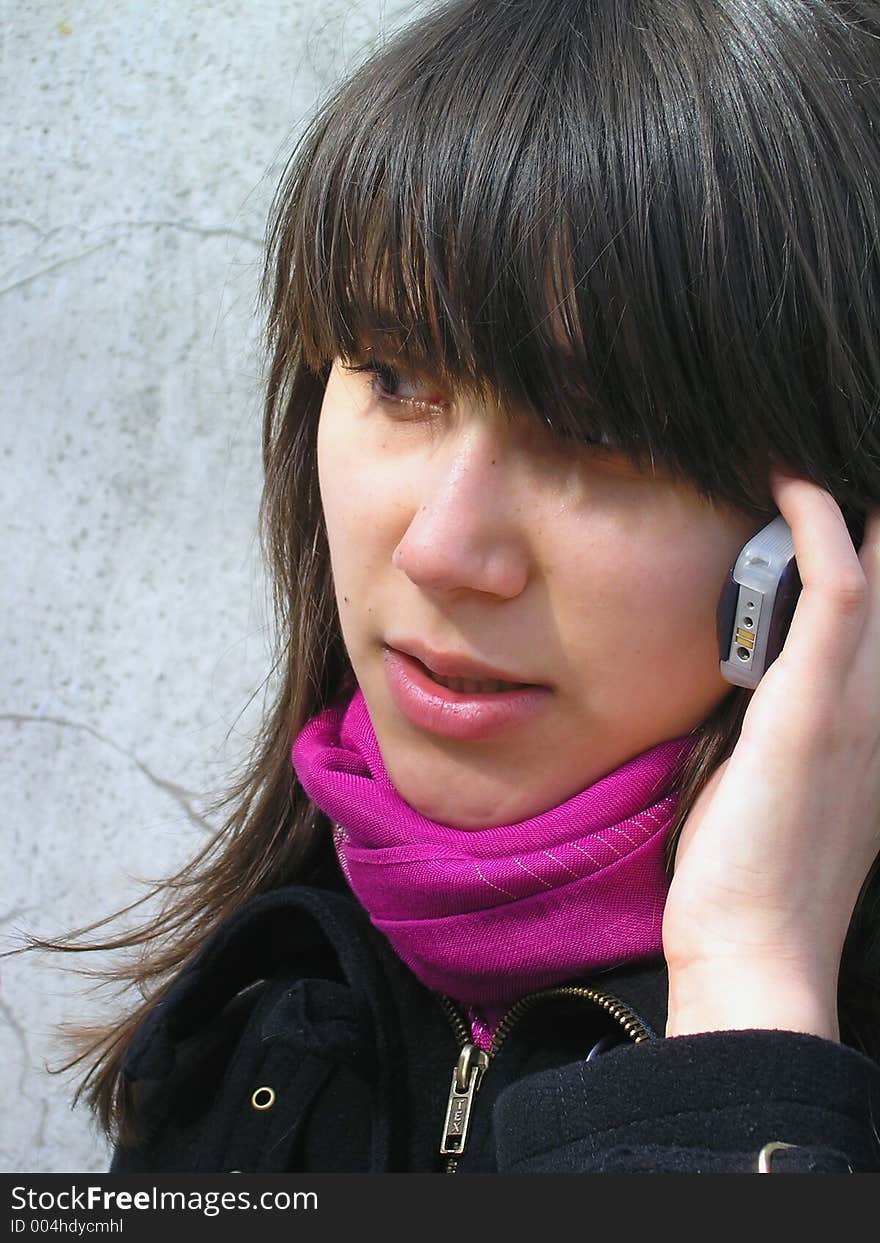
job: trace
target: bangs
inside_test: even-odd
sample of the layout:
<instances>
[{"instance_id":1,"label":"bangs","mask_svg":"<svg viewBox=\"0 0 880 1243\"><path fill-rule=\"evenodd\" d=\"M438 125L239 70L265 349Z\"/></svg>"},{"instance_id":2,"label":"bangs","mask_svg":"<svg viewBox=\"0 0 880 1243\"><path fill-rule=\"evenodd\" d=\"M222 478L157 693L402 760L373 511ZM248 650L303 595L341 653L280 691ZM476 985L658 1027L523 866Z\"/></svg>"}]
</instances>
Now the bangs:
<instances>
[{"instance_id":1,"label":"bangs","mask_svg":"<svg viewBox=\"0 0 880 1243\"><path fill-rule=\"evenodd\" d=\"M529 77L520 86L521 111L512 116L497 85L486 78L484 61L477 55L459 68L467 84L440 74L401 94L373 100L372 113L352 104L338 112L315 157L322 171L303 186L300 223L309 222L308 239L296 248L294 297L304 360L313 371L323 372L334 358L371 357L392 363L413 377L439 380L445 388L537 418L561 435L591 440L615 430L632 447L644 440L644 428L626 431L618 412L602 408L598 346L603 330L592 307L590 333L583 331L584 304L573 296L571 221L559 186L552 183L556 160L538 140L540 89ZM460 92L482 85L476 120L467 120L454 103Z\"/></svg>"},{"instance_id":2,"label":"bangs","mask_svg":"<svg viewBox=\"0 0 880 1243\"><path fill-rule=\"evenodd\" d=\"M790 443L791 403L815 402L822 372L811 372L810 304L816 290L799 288L784 221L761 179L788 184L821 227L827 209L819 200L824 165L804 156L779 169L764 164L753 143L770 126L815 132L815 120L792 109L791 68L768 59L768 78L752 98L743 65L753 64L756 30L734 31L701 5L701 43L690 21L637 23L643 0L601 6L601 21L593 3L468 3L445 6L379 49L329 100L302 141L279 192L270 229L270 261L276 272L274 313L295 327L303 364L324 377L333 359L371 358L540 421L565 440L613 443L642 466L657 464L712 497L747 508L766 509L770 449ZM819 462L827 451L807 420L801 430L804 453ZM788 112L773 121L755 112L772 107L774 76Z\"/></svg>"},{"instance_id":3,"label":"bangs","mask_svg":"<svg viewBox=\"0 0 880 1243\"><path fill-rule=\"evenodd\" d=\"M637 359L626 363L627 387L607 402L609 349L620 332L624 306L598 270L576 290L573 230L580 228L579 254L608 246L600 234L606 224L591 210L593 228L585 233L570 212L578 178L560 179L560 169L576 167L547 137L547 84L537 70L542 60L561 81L565 76L566 42L550 42L541 22L512 20L506 62L488 74L481 40L456 48L456 23L443 14L419 27L417 39L399 46L368 94L359 91L357 77L328 113L300 188L292 292L304 361L315 372L324 374L333 359L370 357L507 412L534 417L564 439L613 442L647 464L661 448L640 403Z\"/></svg>"}]
</instances>

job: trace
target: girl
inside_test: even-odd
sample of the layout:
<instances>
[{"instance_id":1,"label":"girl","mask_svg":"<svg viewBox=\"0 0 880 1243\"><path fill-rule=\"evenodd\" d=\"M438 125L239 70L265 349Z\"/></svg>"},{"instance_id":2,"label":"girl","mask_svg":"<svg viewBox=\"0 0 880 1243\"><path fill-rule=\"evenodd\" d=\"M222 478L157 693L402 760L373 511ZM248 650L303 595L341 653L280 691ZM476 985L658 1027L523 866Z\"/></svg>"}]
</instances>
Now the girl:
<instances>
[{"instance_id":1,"label":"girl","mask_svg":"<svg viewBox=\"0 0 880 1243\"><path fill-rule=\"evenodd\" d=\"M117 1145L112 1171L860 1171L880 1168L871 1115L880 1106L880 954L876 860L880 843L880 347L880 18L866 0L450 0L384 45L325 102L295 152L273 205L265 279L270 357L264 435L263 530L278 606L280 688L250 767L222 804L231 809L211 846L169 883L163 915L134 934L92 946L140 945L137 962L117 969L145 998L120 1025L84 1036L88 1098ZM803 589L784 649L753 693L721 677L715 619L720 590L741 546L779 511L791 526Z\"/></svg>"}]
</instances>

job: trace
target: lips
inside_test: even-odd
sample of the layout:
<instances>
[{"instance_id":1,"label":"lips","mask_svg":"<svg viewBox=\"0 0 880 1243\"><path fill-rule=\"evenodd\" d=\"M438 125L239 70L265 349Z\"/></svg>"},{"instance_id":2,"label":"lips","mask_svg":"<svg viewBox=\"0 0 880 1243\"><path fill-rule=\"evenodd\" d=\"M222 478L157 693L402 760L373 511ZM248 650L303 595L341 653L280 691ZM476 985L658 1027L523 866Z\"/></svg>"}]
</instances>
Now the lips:
<instances>
[{"instance_id":1,"label":"lips","mask_svg":"<svg viewBox=\"0 0 880 1243\"><path fill-rule=\"evenodd\" d=\"M474 740L524 725L547 705L552 696L548 688L531 684L517 685L509 689L480 691L450 689L439 683L424 662L404 651L387 646L384 650L384 663L387 683L391 696L400 712L414 725L431 733L461 741Z\"/></svg>"},{"instance_id":2,"label":"lips","mask_svg":"<svg viewBox=\"0 0 880 1243\"><path fill-rule=\"evenodd\" d=\"M414 659L435 679L464 679L470 683L479 682L503 683L502 689L515 689L544 685L536 680L518 676L520 672L495 667L464 654L438 652L416 641L400 641L386 646Z\"/></svg>"}]
</instances>

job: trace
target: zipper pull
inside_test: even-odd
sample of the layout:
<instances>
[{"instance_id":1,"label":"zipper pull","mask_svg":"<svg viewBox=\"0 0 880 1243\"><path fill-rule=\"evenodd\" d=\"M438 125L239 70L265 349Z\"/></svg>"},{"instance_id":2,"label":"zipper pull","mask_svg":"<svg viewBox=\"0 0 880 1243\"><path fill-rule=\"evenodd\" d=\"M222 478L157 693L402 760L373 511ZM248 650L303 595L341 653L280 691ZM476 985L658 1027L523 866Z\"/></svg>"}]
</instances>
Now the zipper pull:
<instances>
[{"instance_id":1,"label":"zipper pull","mask_svg":"<svg viewBox=\"0 0 880 1243\"><path fill-rule=\"evenodd\" d=\"M442 1155L461 1154L465 1145L474 1096L489 1062L488 1054L472 1043L467 1043L463 1047L453 1073L440 1149Z\"/></svg>"}]
</instances>

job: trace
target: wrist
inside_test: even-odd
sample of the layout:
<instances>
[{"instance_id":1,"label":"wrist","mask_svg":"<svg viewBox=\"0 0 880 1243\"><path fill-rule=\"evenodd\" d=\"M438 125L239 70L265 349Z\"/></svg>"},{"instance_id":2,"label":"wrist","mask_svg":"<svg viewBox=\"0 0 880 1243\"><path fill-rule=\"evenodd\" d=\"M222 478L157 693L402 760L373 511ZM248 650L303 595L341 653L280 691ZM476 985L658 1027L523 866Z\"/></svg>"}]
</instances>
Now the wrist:
<instances>
[{"instance_id":1,"label":"wrist","mask_svg":"<svg viewBox=\"0 0 880 1243\"><path fill-rule=\"evenodd\" d=\"M666 1035L671 1037L711 1031L773 1029L803 1032L839 1042L836 977L832 982L820 971L804 966L718 959L669 970L669 1002Z\"/></svg>"}]
</instances>

